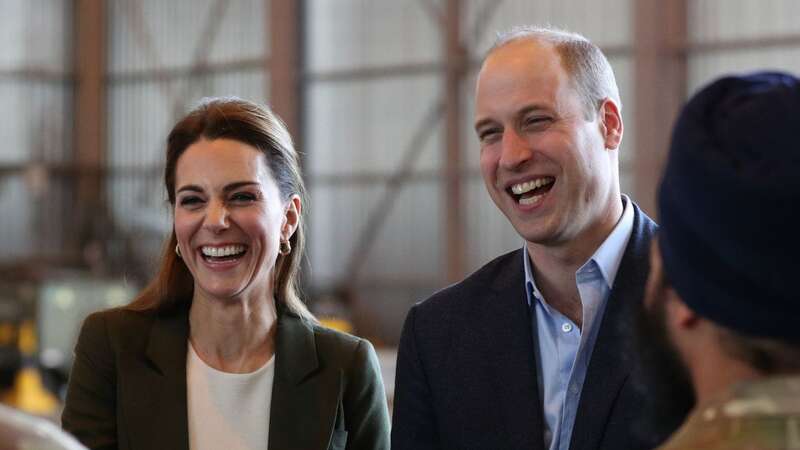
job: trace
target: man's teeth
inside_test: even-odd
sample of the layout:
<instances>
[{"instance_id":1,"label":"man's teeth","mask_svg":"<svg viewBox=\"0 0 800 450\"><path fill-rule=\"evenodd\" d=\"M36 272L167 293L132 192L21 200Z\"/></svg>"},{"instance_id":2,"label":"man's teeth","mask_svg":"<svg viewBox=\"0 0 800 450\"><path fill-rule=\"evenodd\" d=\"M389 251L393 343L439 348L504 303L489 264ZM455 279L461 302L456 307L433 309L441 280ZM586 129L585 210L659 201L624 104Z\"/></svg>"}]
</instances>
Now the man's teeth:
<instances>
[{"instance_id":1,"label":"man's teeth","mask_svg":"<svg viewBox=\"0 0 800 450\"><path fill-rule=\"evenodd\" d=\"M548 177L543 178L539 178L526 182L512 185L511 189L513 193L517 195L521 195L534 189L550 184L554 183L554 178Z\"/></svg>"},{"instance_id":2,"label":"man's teeth","mask_svg":"<svg viewBox=\"0 0 800 450\"><path fill-rule=\"evenodd\" d=\"M519 200L519 204L524 205L529 205L533 204L537 202L542 198L544 194L538 194L540 195L535 195L528 197L522 198Z\"/></svg>"},{"instance_id":3,"label":"man's teeth","mask_svg":"<svg viewBox=\"0 0 800 450\"><path fill-rule=\"evenodd\" d=\"M227 245L229 246L219 247L203 246L201 249L202 254L206 256L213 257L222 257L234 255L242 253L246 250L244 245Z\"/></svg>"}]
</instances>

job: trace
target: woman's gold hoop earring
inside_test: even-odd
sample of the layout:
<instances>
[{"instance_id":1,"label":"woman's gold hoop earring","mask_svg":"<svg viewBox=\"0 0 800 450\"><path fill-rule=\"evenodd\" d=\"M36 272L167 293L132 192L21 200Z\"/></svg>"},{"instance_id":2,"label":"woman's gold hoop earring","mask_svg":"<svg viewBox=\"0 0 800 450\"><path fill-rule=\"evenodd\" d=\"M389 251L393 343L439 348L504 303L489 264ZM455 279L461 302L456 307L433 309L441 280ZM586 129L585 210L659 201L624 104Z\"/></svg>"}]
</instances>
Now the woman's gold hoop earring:
<instances>
[{"instance_id":1,"label":"woman's gold hoop earring","mask_svg":"<svg viewBox=\"0 0 800 450\"><path fill-rule=\"evenodd\" d=\"M179 244L176 244L175 251L175 252L179 258L182 258L182 253L181 255Z\"/></svg>"},{"instance_id":2,"label":"woman's gold hoop earring","mask_svg":"<svg viewBox=\"0 0 800 450\"><path fill-rule=\"evenodd\" d=\"M290 242L287 240L285 241L281 241L280 243L279 250L279 254L283 256L285 256L292 252L290 251L292 250Z\"/></svg>"}]
</instances>

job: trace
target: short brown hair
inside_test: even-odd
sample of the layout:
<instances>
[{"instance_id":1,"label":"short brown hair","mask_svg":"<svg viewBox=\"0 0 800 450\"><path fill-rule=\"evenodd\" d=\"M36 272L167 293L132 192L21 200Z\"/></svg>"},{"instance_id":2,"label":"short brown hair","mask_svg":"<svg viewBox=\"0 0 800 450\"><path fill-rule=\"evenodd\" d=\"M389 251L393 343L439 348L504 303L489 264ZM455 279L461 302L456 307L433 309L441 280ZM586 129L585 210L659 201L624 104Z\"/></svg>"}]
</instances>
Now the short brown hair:
<instances>
[{"instance_id":1,"label":"short brown hair","mask_svg":"<svg viewBox=\"0 0 800 450\"><path fill-rule=\"evenodd\" d=\"M175 206L175 181L177 162L186 149L200 139L230 139L247 144L262 152L283 199L298 195L306 206L306 191L301 175L298 156L284 122L267 107L236 98L206 98L174 126L167 139L166 158L164 173L164 183L171 208ZM188 269L175 253L177 239L173 228L162 252L159 270L152 281L128 307L135 310L167 309L192 300L194 281ZM310 320L315 320L300 298L297 278L302 260L305 243L302 216L298 228L290 239L292 250L288 255L277 257L275 277L275 299L300 317Z\"/></svg>"}]
</instances>

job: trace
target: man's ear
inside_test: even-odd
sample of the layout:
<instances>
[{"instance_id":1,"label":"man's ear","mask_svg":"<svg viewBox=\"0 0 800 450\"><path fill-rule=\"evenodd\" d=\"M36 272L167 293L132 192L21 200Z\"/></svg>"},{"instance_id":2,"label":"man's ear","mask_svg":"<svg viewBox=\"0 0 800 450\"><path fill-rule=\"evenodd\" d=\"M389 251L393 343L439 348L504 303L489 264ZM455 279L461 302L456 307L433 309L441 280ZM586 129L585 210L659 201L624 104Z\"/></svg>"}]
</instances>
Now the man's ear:
<instances>
[{"instance_id":1,"label":"man's ear","mask_svg":"<svg viewBox=\"0 0 800 450\"><path fill-rule=\"evenodd\" d=\"M288 241L293 235L300 223L300 219L302 211L302 203L300 197L297 195L292 195L286 204L283 223L281 229L281 236L282 240Z\"/></svg>"},{"instance_id":2,"label":"man's ear","mask_svg":"<svg viewBox=\"0 0 800 450\"><path fill-rule=\"evenodd\" d=\"M612 150L618 149L622 139L623 133L623 123L620 111L618 106L610 97L603 100L599 110L599 115L600 129L604 140L605 148Z\"/></svg>"},{"instance_id":3,"label":"man's ear","mask_svg":"<svg viewBox=\"0 0 800 450\"><path fill-rule=\"evenodd\" d=\"M667 319L674 326L681 329L694 328L699 321L700 317L697 313L687 306L672 287L668 287L666 294L666 309Z\"/></svg>"}]
</instances>

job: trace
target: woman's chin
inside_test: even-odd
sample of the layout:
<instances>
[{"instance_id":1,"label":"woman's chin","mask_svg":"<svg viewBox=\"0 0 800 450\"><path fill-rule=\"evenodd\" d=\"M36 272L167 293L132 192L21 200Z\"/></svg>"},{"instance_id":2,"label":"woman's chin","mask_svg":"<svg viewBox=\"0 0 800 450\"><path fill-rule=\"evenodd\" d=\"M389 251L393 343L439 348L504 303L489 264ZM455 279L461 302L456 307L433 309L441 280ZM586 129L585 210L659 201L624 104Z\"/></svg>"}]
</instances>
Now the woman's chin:
<instances>
[{"instance_id":1,"label":"woman's chin","mask_svg":"<svg viewBox=\"0 0 800 450\"><path fill-rule=\"evenodd\" d=\"M200 286L200 288L197 292L203 296L207 300L223 302L230 302L239 301L244 298L247 291L246 285L238 284L240 285L224 285Z\"/></svg>"}]
</instances>

